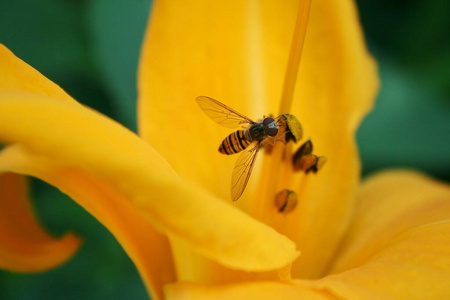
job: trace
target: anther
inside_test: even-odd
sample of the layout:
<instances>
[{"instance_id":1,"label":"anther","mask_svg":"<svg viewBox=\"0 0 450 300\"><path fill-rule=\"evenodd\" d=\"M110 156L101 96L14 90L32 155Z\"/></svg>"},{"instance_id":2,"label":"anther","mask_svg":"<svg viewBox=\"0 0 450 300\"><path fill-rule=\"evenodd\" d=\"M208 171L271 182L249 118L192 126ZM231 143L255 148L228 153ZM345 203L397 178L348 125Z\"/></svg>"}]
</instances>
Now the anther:
<instances>
[{"instance_id":1,"label":"anther","mask_svg":"<svg viewBox=\"0 0 450 300\"><path fill-rule=\"evenodd\" d=\"M293 211L297 205L298 199L297 200L297 195L294 191L286 189L284 189L275 196L275 204L277 208L280 213L288 213Z\"/></svg>"},{"instance_id":2,"label":"anther","mask_svg":"<svg viewBox=\"0 0 450 300\"><path fill-rule=\"evenodd\" d=\"M305 142L304 142L296 152L293 157L294 164L295 166L295 161L299 159L302 156L308 155L312 153L313 149L313 145L311 140L309 139Z\"/></svg>"},{"instance_id":3,"label":"anther","mask_svg":"<svg viewBox=\"0 0 450 300\"><path fill-rule=\"evenodd\" d=\"M293 163L294 171L305 171L305 173L313 172L315 173L323 167L327 160L326 157L312 154L313 149L313 145L311 141L312 140L308 140L299 148L293 156Z\"/></svg>"}]
</instances>

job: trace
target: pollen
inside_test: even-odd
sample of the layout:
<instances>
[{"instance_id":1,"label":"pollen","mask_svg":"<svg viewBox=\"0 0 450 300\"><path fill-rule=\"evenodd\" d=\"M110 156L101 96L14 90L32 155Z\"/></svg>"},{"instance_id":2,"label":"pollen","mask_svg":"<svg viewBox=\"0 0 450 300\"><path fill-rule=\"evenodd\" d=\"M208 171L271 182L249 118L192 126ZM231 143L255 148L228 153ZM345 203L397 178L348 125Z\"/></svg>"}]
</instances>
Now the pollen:
<instances>
[{"instance_id":1,"label":"pollen","mask_svg":"<svg viewBox=\"0 0 450 300\"><path fill-rule=\"evenodd\" d=\"M279 119L280 127L284 129L279 131L279 135L285 135L285 142L287 143L291 140L295 142L295 143L301 140L303 135L303 129L301 124L295 116L291 114L284 114L279 117Z\"/></svg>"}]
</instances>

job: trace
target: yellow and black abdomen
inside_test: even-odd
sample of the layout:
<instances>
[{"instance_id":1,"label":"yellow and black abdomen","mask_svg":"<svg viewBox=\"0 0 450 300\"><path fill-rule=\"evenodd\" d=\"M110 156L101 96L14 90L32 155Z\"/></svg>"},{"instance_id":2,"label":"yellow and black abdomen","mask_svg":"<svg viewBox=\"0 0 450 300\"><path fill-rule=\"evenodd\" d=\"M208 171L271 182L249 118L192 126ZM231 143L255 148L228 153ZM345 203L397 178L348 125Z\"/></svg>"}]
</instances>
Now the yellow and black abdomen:
<instances>
[{"instance_id":1,"label":"yellow and black abdomen","mask_svg":"<svg viewBox=\"0 0 450 300\"><path fill-rule=\"evenodd\" d=\"M247 148L247 146L252 142L247 139L246 134L246 130L239 130L232 133L225 138L222 142L219 148L220 153L228 155L237 153Z\"/></svg>"}]
</instances>

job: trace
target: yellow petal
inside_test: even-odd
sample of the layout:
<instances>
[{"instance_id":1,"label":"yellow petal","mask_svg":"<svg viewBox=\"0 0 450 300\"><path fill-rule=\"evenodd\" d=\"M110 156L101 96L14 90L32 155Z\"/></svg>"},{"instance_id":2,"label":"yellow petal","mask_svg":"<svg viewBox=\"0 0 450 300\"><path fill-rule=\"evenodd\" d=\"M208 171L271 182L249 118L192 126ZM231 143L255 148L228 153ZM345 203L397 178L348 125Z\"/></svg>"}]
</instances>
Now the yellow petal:
<instances>
[{"instance_id":1,"label":"yellow petal","mask_svg":"<svg viewBox=\"0 0 450 300\"><path fill-rule=\"evenodd\" d=\"M450 187L412 171L395 171L376 175L365 182L358 194L358 199L354 220L351 225L347 238L342 246L342 250L332 271L334 274L317 281L298 281L297 283L305 287L328 290L338 298L349 299L446 299L450 294L450 286L448 280L450 273Z\"/></svg>"},{"instance_id":2,"label":"yellow petal","mask_svg":"<svg viewBox=\"0 0 450 300\"><path fill-rule=\"evenodd\" d=\"M28 92L56 98L76 102L67 93L54 83L49 80L36 70L18 58L8 49L4 45L0 44L0 91L15 91Z\"/></svg>"},{"instance_id":3,"label":"yellow petal","mask_svg":"<svg viewBox=\"0 0 450 300\"><path fill-rule=\"evenodd\" d=\"M199 285L188 283L179 283L169 286L165 289L168 299L295 299L436 299L446 299L450 293L450 286L447 281L450 276L450 220L419 226L411 229L391 239L388 245L369 259L365 264L338 274L328 276L318 280L296 280L290 283L264 282L259 282L231 285Z\"/></svg>"},{"instance_id":4,"label":"yellow petal","mask_svg":"<svg viewBox=\"0 0 450 300\"><path fill-rule=\"evenodd\" d=\"M45 233L33 215L26 193L26 180L17 175L3 174L0 180L0 205L5 206L1 211L0 226L1 238L1 259L0 267L13 271L24 272L42 271L56 266L64 262L72 256L79 246L80 240L72 234L68 234L58 240ZM18 58L8 49L0 43L0 91L18 91L27 92L55 97L68 101L75 101L59 87L30 66Z\"/></svg>"},{"instance_id":5,"label":"yellow petal","mask_svg":"<svg viewBox=\"0 0 450 300\"><path fill-rule=\"evenodd\" d=\"M122 198L128 200L124 205L131 205L134 209L138 208L161 232L181 241L199 253L231 268L252 271L264 271L278 269L288 264L299 255L293 243L269 227L258 222L226 203L175 175L173 171L154 149L130 132L116 123L82 106L46 98L6 94L0 94L0 141L11 143L21 143L33 156L32 161L42 156L42 165L78 170L100 180ZM112 209L105 200L99 204L102 208L97 210L100 215ZM57 169L48 181L62 180ZM36 168L24 172L33 172L34 176L41 177L40 168ZM67 190L71 187L68 181L61 189ZM2 163L6 164L13 159L4 158ZM121 209L113 209L119 215Z\"/></svg>"},{"instance_id":6,"label":"yellow petal","mask_svg":"<svg viewBox=\"0 0 450 300\"><path fill-rule=\"evenodd\" d=\"M231 285L222 285L212 286L182 282L176 284L170 285L165 288L166 296L168 300L183 300L222 299L226 300L231 299L261 300L266 299L299 299L318 300L335 299L324 292L310 290L302 288L290 283L268 282L259 282Z\"/></svg>"},{"instance_id":7,"label":"yellow petal","mask_svg":"<svg viewBox=\"0 0 450 300\"><path fill-rule=\"evenodd\" d=\"M392 171L382 173L372 177L364 182L358 193L354 217L339 254L332 268L332 272L340 272L361 265L376 253L390 244L392 239L401 233L411 228L429 223L450 219L450 187L435 181L420 174L410 171Z\"/></svg>"},{"instance_id":8,"label":"yellow petal","mask_svg":"<svg viewBox=\"0 0 450 300\"><path fill-rule=\"evenodd\" d=\"M166 287L166 295L175 299L222 299L266 299L278 298L283 299L313 299L318 295L327 296L332 299L446 299L450 294L450 286L448 282L450 275L450 187L434 181L418 173L397 171L378 175L365 182L359 194L355 221L350 228L349 238L343 245L343 254L339 260L347 262L339 264L341 269L334 268L335 274L316 280L296 280L288 284L280 283L255 282L238 285L223 285L213 286L179 283ZM353 255L357 260L352 260Z\"/></svg>"},{"instance_id":9,"label":"yellow petal","mask_svg":"<svg viewBox=\"0 0 450 300\"><path fill-rule=\"evenodd\" d=\"M70 259L80 246L81 240L73 234L69 233L58 239L50 235L43 231L39 223L34 216L27 195L27 187L24 177L10 173L0 174L0 268L16 272L34 272L43 271L57 266Z\"/></svg>"},{"instance_id":10,"label":"yellow petal","mask_svg":"<svg viewBox=\"0 0 450 300\"><path fill-rule=\"evenodd\" d=\"M340 299L447 299L450 294L450 286L447 281L450 276L450 220L433 223L412 228L391 239L387 245L362 265L339 274L332 275L315 282L297 282L302 286L317 289L324 289ZM446 200L450 199L448 194Z\"/></svg>"},{"instance_id":11,"label":"yellow petal","mask_svg":"<svg viewBox=\"0 0 450 300\"><path fill-rule=\"evenodd\" d=\"M20 146L10 146L0 153L0 171L10 171L37 177L57 187L77 202L109 229L121 244L137 267L147 287L154 297L162 300L162 286L175 280L169 244L164 236L156 232L146 217L135 208L106 182L96 177L84 170L65 164L61 164L55 161L29 151Z\"/></svg>"}]
</instances>

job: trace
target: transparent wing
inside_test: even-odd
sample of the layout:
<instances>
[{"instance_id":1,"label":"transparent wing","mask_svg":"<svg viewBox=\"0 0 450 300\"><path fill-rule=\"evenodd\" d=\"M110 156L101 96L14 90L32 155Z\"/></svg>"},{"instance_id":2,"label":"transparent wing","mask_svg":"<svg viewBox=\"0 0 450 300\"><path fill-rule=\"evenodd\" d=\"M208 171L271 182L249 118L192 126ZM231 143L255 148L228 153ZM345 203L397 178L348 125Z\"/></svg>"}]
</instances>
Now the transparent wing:
<instances>
[{"instance_id":1,"label":"transparent wing","mask_svg":"<svg viewBox=\"0 0 450 300\"><path fill-rule=\"evenodd\" d=\"M254 124L255 122L247 117L239 113L238 112L214 99L204 96L200 96L196 98L198 104L202 109L212 120L225 127L230 128L235 128L241 125L246 124Z\"/></svg>"},{"instance_id":2,"label":"transparent wing","mask_svg":"<svg viewBox=\"0 0 450 300\"><path fill-rule=\"evenodd\" d=\"M232 176L231 185L231 193L233 201L237 201L240 197L245 189L248 182L258 153L260 148L260 142L256 142L252 145L251 145L245 150L242 153L239 157L234 167Z\"/></svg>"}]
</instances>

